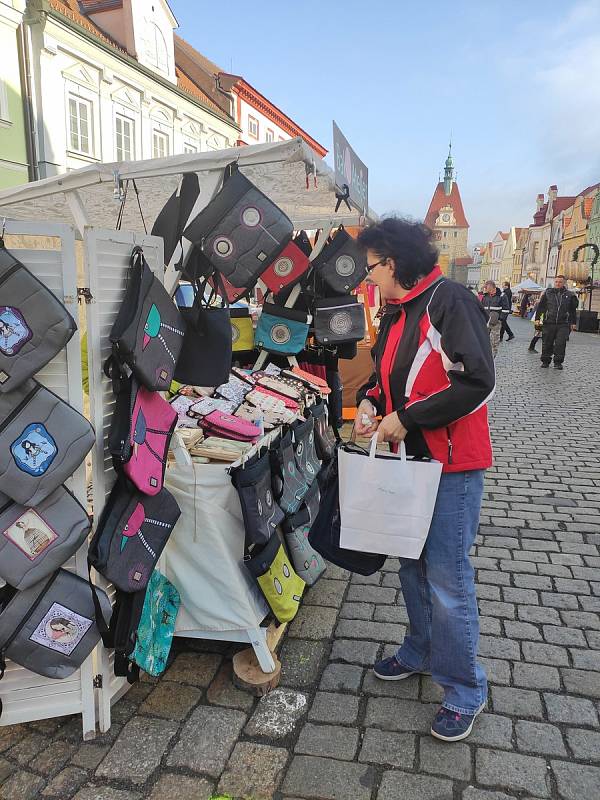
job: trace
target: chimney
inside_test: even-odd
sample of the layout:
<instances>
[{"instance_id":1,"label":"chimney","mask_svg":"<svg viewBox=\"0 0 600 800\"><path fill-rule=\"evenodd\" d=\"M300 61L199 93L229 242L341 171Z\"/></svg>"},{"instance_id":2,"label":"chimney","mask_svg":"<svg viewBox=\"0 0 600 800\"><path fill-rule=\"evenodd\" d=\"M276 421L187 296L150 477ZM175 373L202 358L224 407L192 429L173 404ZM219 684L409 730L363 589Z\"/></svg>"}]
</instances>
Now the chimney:
<instances>
[{"instance_id":1,"label":"chimney","mask_svg":"<svg viewBox=\"0 0 600 800\"><path fill-rule=\"evenodd\" d=\"M544 195L545 194L541 193L537 195L536 204L538 212L542 207L544 204Z\"/></svg>"},{"instance_id":2,"label":"chimney","mask_svg":"<svg viewBox=\"0 0 600 800\"><path fill-rule=\"evenodd\" d=\"M553 202L556 200L557 194L558 188L557 190L557 185L551 185L549 188L548 192L548 196L549 202Z\"/></svg>"}]
</instances>

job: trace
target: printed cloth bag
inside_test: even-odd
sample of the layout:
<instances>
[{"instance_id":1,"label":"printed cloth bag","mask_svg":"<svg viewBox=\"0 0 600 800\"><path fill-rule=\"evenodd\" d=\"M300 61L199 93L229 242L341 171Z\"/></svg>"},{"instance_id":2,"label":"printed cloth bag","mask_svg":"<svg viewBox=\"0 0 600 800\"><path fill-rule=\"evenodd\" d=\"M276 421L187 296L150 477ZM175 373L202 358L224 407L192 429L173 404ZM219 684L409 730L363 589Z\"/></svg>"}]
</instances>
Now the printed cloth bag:
<instances>
[{"instance_id":1,"label":"printed cloth bag","mask_svg":"<svg viewBox=\"0 0 600 800\"><path fill-rule=\"evenodd\" d=\"M261 434L260 428L248 421L222 411L216 410L201 419L199 423L206 435L209 435L241 441L248 441L252 442L257 440Z\"/></svg>"},{"instance_id":2,"label":"printed cloth bag","mask_svg":"<svg viewBox=\"0 0 600 800\"><path fill-rule=\"evenodd\" d=\"M304 349L309 330L310 315L305 312L268 303L264 303L261 315L258 322L255 337L256 346L268 352L283 355L296 355Z\"/></svg>"},{"instance_id":3,"label":"printed cloth bag","mask_svg":"<svg viewBox=\"0 0 600 800\"><path fill-rule=\"evenodd\" d=\"M278 536L274 534L259 554L253 554L245 563L247 568L256 581L273 613L279 622L289 622L294 618L298 611L305 586L305 582L297 575L287 554Z\"/></svg>"},{"instance_id":4,"label":"printed cloth bag","mask_svg":"<svg viewBox=\"0 0 600 800\"><path fill-rule=\"evenodd\" d=\"M273 488L269 454L265 453L252 463L246 463L231 470L231 478L239 496L247 539L252 543L258 545L263 545L267 543L277 527L283 520L285 515L275 499Z\"/></svg>"},{"instance_id":5,"label":"printed cloth bag","mask_svg":"<svg viewBox=\"0 0 600 800\"><path fill-rule=\"evenodd\" d=\"M320 401L309 408L308 413L313 417L314 421L315 445L318 458L323 462L328 462L333 458L336 448L336 435L328 420L328 414L325 402Z\"/></svg>"},{"instance_id":6,"label":"printed cloth bag","mask_svg":"<svg viewBox=\"0 0 600 800\"><path fill-rule=\"evenodd\" d=\"M215 389L215 394L238 405L242 403L245 397L252 390L252 384L244 380L233 374L230 374L228 382L222 384Z\"/></svg>"},{"instance_id":7,"label":"printed cloth bag","mask_svg":"<svg viewBox=\"0 0 600 800\"><path fill-rule=\"evenodd\" d=\"M0 613L0 677L4 674L6 658L31 671L49 678L61 679L70 676L79 668L100 640L100 634L96 622L96 611L89 582L64 569L60 569L49 577L22 591L17 592ZM106 616L110 616L111 604L105 592L97 587L99 607Z\"/></svg>"},{"instance_id":8,"label":"printed cloth bag","mask_svg":"<svg viewBox=\"0 0 600 800\"><path fill-rule=\"evenodd\" d=\"M237 165L231 164L226 169L222 188L216 196L185 229L184 236L195 244L201 243L203 252L217 270L224 275L233 286L252 289L260 275L289 242L293 232L293 226L288 217L238 170Z\"/></svg>"},{"instance_id":9,"label":"printed cloth bag","mask_svg":"<svg viewBox=\"0 0 600 800\"><path fill-rule=\"evenodd\" d=\"M346 294L356 288L368 275L366 253L344 229L340 228L313 262L316 276L322 279L334 293L340 295Z\"/></svg>"},{"instance_id":10,"label":"printed cloth bag","mask_svg":"<svg viewBox=\"0 0 600 800\"><path fill-rule=\"evenodd\" d=\"M321 465L316 452L314 428L314 418L310 417L306 420L297 422L292 425L292 429L294 441L294 449L297 466L309 485L313 483L319 472Z\"/></svg>"},{"instance_id":11,"label":"printed cloth bag","mask_svg":"<svg viewBox=\"0 0 600 800\"><path fill-rule=\"evenodd\" d=\"M0 393L10 392L34 375L65 347L77 329L75 321L59 299L36 277L6 249L0 238Z\"/></svg>"},{"instance_id":12,"label":"printed cloth bag","mask_svg":"<svg viewBox=\"0 0 600 800\"><path fill-rule=\"evenodd\" d=\"M283 402L285 407L293 412L298 413L300 408L299 403L295 400L281 393L277 390L270 389L261 382L260 382L253 391L248 394L246 399L254 402L255 395L261 395L271 397L276 400Z\"/></svg>"},{"instance_id":13,"label":"printed cloth bag","mask_svg":"<svg viewBox=\"0 0 600 800\"><path fill-rule=\"evenodd\" d=\"M68 479L82 462L96 440L94 431L88 420L57 396L33 379L29 379L9 394L0 395L0 447L0 491L22 505L35 506Z\"/></svg>"},{"instance_id":14,"label":"printed cloth bag","mask_svg":"<svg viewBox=\"0 0 600 800\"><path fill-rule=\"evenodd\" d=\"M145 672L155 677L161 675L166 668L174 634L176 620L180 604L180 596L175 586L155 568L148 584L141 616L137 631L135 647L129 658Z\"/></svg>"},{"instance_id":15,"label":"printed cloth bag","mask_svg":"<svg viewBox=\"0 0 600 800\"><path fill-rule=\"evenodd\" d=\"M138 491L127 480L119 479L115 484L99 519L98 526L90 543L87 562L120 590L126 592L136 592L145 588L156 564L180 515L179 507L170 493L165 489L150 497Z\"/></svg>"},{"instance_id":16,"label":"printed cloth bag","mask_svg":"<svg viewBox=\"0 0 600 800\"><path fill-rule=\"evenodd\" d=\"M64 486L60 486L35 507L25 506L14 502L4 495L0 495L0 576L12 587L23 590L42 580L55 571L77 552L89 533L91 522L86 511L71 493Z\"/></svg>"},{"instance_id":17,"label":"printed cloth bag","mask_svg":"<svg viewBox=\"0 0 600 800\"><path fill-rule=\"evenodd\" d=\"M109 444L115 468L124 472L141 492L151 495L158 494L162 488L169 444L178 419L177 412L159 393L150 391L133 378L122 381L117 395L118 401L114 414L109 435Z\"/></svg>"},{"instance_id":18,"label":"printed cloth bag","mask_svg":"<svg viewBox=\"0 0 600 800\"><path fill-rule=\"evenodd\" d=\"M298 510L309 488L305 478L296 465L291 431L289 431L270 447L270 454L272 477L272 483L276 499L283 512L287 515L292 515Z\"/></svg>"},{"instance_id":19,"label":"printed cloth bag","mask_svg":"<svg viewBox=\"0 0 600 800\"><path fill-rule=\"evenodd\" d=\"M319 493L318 486L315 481L308 491L313 497L307 497L307 501L298 512L284 522L282 526L286 544L296 572L304 580L307 585L312 586L324 572L326 568L324 560L311 544L309 540L309 533L318 513L319 501Z\"/></svg>"},{"instance_id":20,"label":"printed cloth bag","mask_svg":"<svg viewBox=\"0 0 600 800\"><path fill-rule=\"evenodd\" d=\"M365 326L364 305L358 302L357 298L353 296L329 298L314 301L314 329L315 339L318 344L331 346L341 343L355 342L363 340L365 335Z\"/></svg>"},{"instance_id":21,"label":"printed cloth bag","mask_svg":"<svg viewBox=\"0 0 600 800\"><path fill-rule=\"evenodd\" d=\"M193 405L197 402L197 398L195 397L178 394L168 402L177 414L177 427L197 428L197 419L188 413Z\"/></svg>"},{"instance_id":22,"label":"printed cloth bag","mask_svg":"<svg viewBox=\"0 0 600 800\"><path fill-rule=\"evenodd\" d=\"M303 240L297 238L289 242L286 246L262 274L260 278L271 292L277 293L287 286L297 283L307 271L309 267L310 242L308 245L308 253L300 245L304 244Z\"/></svg>"},{"instance_id":23,"label":"printed cloth bag","mask_svg":"<svg viewBox=\"0 0 600 800\"><path fill-rule=\"evenodd\" d=\"M244 352L253 350L254 346L254 331L253 324L249 309L245 308L232 308L230 311L230 319L232 331L232 348L233 352Z\"/></svg>"},{"instance_id":24,"label":"printed cloth bag","mask_svg":"<svg viewBox=\"0 0 600 800\"><path fill-rule=\"evenodd\" d=\"M128 365L138 380L149 390L167 391L173 379L176 364L182 347L185 329L180 312L160 281L154 276L144 257L142 249L136 246L132 252L129 282L119 312L110 333L113 350L112 358Z\"/></svg>"}]
</instances>

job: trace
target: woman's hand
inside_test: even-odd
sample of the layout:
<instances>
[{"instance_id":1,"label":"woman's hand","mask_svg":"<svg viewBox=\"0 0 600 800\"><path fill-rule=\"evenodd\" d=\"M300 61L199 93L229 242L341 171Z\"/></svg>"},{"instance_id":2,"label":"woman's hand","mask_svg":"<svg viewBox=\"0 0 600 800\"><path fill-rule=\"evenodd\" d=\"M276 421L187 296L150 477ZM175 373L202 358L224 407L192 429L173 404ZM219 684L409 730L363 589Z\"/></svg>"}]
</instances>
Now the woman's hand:
<instances>
[{"instance_id":1,"label":"woman's hand","mask_svg":"<svg viewBox=\"0 0 600 800\"><path fill-rule=\"evenodd\" d=\"M378 427L378 442L399 443L403 441L408 432L401 422L396 411L384 417Z\"/></svg>"},{"instance_id":2,"label":"woman's hand","mask_svg":"<svg viewBox=\"0 0 600 800\"><path fill-rule=\"evenodd\" d=\"M371 402L367 400L363 400L358 406L355 419L355 431L358 436L366 436L374 434L377 430L378 426L378 422L376 418L376 412Z\"/></svg>"}]
</instances>

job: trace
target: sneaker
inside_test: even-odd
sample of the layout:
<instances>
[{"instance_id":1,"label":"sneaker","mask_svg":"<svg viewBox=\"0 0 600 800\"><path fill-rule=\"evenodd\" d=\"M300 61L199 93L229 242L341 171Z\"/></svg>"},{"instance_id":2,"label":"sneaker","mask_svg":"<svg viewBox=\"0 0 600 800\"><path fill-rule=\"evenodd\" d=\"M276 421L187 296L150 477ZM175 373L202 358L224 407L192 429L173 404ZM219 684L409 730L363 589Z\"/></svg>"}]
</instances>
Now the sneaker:
<instances>
[{"instance_id":1,"label":"sneaker","mask_svg":"<svg viewBox=\"0 0 600 800\"><path fill-rule=\"evenodd\" d=\"M554 366L555 369L559 370L563 370L563 366L562 363L555 363Z\"/></svg>"},{"instance_id":2,"label":"sneaker","mask_svg":"<svg viewBox=\"0 0 600 800\"><path fill-rule=\"evenodd\" d=\"M513 335L509 337L508 337L507 341L511 341L516 337Z\"/></svg>"},{"instance_id":3,"label":"sneaker","mask_svg":"<svg viewBox=\"0 0 600 800\"><path fill-rule=\"evenodd\" d=\"M416 671L412 671L405 667L394 656L384 659L375 663L373 671L377 678L384 680L402 680L419 673Z\"/></svg>"},{"instance_id":4,"label":"sneaker","mask_svg":"<svg viewBox=\"0 0 600 800\"><path fill-rule=\"evenodd\" d=\"M541 368L549 368L549 364L546 363L542 363L541 366Z\"/></svg>"},{"instance_id":5,"label":"sneaker","mask_svg":"<svg viewBox=\"0 0 600 800\"><path fill-rule=\"evenodd\" d=\"M475 719L483 710L485 703L472 715L461 714L441 706L435 718L431 728L431 735L441 740L450 742L459 741L468 737L472 730Z\"/></svg>"},{"instance_id":6,"label":"sneaker","mask_svg":"<svg viewBox=\"0 0 600 800\"><path fill-rule=\"evenodd\" d=\"M532 347L528 348L528 352L533 353L540 353L534 348L530 348Z\"/></svg>"}]
</instances>

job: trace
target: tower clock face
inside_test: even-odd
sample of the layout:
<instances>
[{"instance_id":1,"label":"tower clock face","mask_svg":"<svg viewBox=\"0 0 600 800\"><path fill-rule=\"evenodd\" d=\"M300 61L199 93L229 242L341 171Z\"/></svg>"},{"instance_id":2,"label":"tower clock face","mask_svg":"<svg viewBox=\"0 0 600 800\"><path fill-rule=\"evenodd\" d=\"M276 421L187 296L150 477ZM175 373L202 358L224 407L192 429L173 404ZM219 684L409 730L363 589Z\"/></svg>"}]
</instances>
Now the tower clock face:
<instances>
[{"instance_id":1,"label":"tower clock face","mask_svg":"<svg viewBox=\"0 0 600 800\"><path fill-rule=\"evenodd\" d=\"M450 214L448 213L444 213L442 216L442 221L446 223L448 223L450 220Z\"/></svg>"}]
</instances>

